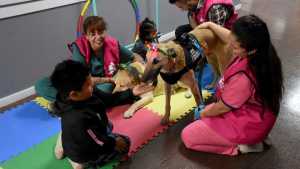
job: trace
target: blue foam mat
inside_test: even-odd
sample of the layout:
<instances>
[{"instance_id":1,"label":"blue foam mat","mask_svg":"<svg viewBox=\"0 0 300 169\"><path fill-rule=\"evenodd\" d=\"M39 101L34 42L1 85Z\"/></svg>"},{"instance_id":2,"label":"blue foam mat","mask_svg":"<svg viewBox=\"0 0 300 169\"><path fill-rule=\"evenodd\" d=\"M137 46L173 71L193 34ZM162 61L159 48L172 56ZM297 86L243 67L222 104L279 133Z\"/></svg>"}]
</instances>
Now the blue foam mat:
<instances>
[{"instance_id":1,"label":"blue foam mat","mask_svg":"<svg viewBox=\"0 0 300 169\"><path fill-rule=\"evenodd\" d=\"M31 101L12 109L0 114L0 131L1 135L0 144L1 147L0 152L0 163L11 158L16 155L27 150L31 147L39 143L52 136L60 131L60 123L58 119L51 117L47 111L32 101Z\"/></svg>"}]
</instances>

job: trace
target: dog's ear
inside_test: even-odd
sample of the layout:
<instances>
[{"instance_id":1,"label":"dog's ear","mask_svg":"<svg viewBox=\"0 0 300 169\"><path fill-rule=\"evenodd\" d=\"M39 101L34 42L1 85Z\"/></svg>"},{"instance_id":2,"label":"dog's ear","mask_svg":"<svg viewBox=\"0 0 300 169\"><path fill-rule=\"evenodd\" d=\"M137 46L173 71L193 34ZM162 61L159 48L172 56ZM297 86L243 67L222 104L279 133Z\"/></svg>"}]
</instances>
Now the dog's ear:
<instances>
[{"instance_id":1,"label":"dog's ear","mask_svg":"<svg viewBox=\"0 0 300 169\"><path fill-rule=\"evenodd\" d=\"M168 48L164 46L160 47L159 46L158 51L159 53L163 55L159 55L159 56L168 57L168 53L167 52L169 48Z\"/></svg>"},{"instance_id":2,"label":"dog's ear","mask_svg":"<svg viewBox=\"0 0 300 169\"><path fill-rule=\"evenodd\" d=\"M130 66L135 67L138 71L138 72L142 74L144 71L145 67L142 63L138 62L134 62L130 64Z\"/></svg>"},{"instance_id":3,"label":"dog's ear","mask_svg":"<svg viewBox=\"0 0 300 169\"><path fill-rule=\"evenodd\" d=\"M141 82L141 78L144 71L140 64L137 62L133 62L135 63L132 63L127 67L126 71L128 76L131 81L130 85L136 85L140 83Z\"/></svg>"}]
</instances>

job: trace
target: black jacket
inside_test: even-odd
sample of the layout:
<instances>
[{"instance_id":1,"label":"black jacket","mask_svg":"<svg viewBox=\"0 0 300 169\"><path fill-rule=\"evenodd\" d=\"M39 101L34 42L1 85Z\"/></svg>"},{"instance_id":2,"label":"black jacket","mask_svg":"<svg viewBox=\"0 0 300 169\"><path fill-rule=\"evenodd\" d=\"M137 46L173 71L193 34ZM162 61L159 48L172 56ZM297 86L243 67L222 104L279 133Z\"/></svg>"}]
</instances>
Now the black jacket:
<instances>
[{"instance_id":1,"label":"black jacket","mask_svg":"<svg viewBox=\"0 0 300 169\"><path fill-rule=\"evenodd\" d=\"M54 113L61 117L62 137L62 143L65 155L71 159L71 160L79 163L83 163L95 160L102 154L111 152L115 146L115 139L112 135L112 126L109 122L108 118L106 114L106 107L114 106L115 105L133 101L135 98L133 95L131 89L123 92L119 92L112 94L105 93L98 90L94 90L93 96L87 100L78 102L70 101L65 101L59 97L57 97L57 100L54 104ZM96 139L92 139L92 135L96 135ZM95 140L99 140L98 144ZM93 134L90 134L91 130Z\"/></svg>"}]
</instances>

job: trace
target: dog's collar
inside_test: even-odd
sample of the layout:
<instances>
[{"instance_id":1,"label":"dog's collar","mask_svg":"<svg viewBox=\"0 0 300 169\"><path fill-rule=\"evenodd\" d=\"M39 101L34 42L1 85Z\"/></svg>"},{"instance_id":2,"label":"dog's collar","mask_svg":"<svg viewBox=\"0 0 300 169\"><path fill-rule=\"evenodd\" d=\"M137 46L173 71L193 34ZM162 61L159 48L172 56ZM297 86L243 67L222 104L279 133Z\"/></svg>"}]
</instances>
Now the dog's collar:
<instances>
[{"instance_id":1,"label":"dog's collar","mask_svg":"<svg viewBox=\"0 0 300 169\"><path fill-rule=\"evenodd\" d=\"M194 35L190 34L183 34L181 37L181 43L180 43L183 48L189 53L185 54L185 57L189 57L190 58L192 63L198 61L196 60L200 60L204 55L205 48L207 48L207 46L206 42L199 42L197 38Z\"/></svg>"}]
</instances>

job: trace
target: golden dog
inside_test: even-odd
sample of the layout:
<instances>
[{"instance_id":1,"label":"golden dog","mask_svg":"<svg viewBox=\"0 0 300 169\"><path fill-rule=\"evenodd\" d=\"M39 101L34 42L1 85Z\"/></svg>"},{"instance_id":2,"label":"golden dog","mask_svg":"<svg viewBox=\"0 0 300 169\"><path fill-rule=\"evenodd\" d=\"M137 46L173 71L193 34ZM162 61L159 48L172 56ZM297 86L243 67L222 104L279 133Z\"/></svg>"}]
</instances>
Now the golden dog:
<instances>
[{"instance_id":1,"label":"golden dog","mask_svg":"<svg viewBox=\"0 0 300 169\"><path fill-rule=\"evenodd\" d=\"M113 92L121 91L125 90L129 88L133 88L136 85L141 83L140 79L144 70L144 66L141 63L137 62L132 63L132 64L125 67L119 69L117 73L114 77L115 83L116 85ZM136 111L152 101L154 97L154 93L155 92L151 91L139 96L142 98L141 99L132 104L127 111L126 110L123 114L124 118L129 118L133 116Z\"/></svg>"},{"instance_id":2,"label":"golden dog","mask_svg":"<svg viewBox=\"0 0 300 169\"><path fill-rule=\"evenodd\" d=\"M178 44L173 41L170 41L166 43L159 43L158 46L159 50L165 52L159 52L155 63L149 58L145 68L144 79L147 79L147 81L155 79L159 73L170 73L177 72L181 70L186 66L185 59L184 49ZM211 30L207 29L197 29L197 28L189 33L195 36L197 40L201 43L203 47L207 46L207 49L205 53L206 56L218 58L225 55L224 45L221 40L217 38ZM198 106L202 101L202 100L198 86L196 80L194 76L194 72L191 68L189 71L182 75L179 81L188 86L191 90L197 104ZM171 99L171 84L165 83L166 104L165 105L165 114L161 122L162 124L166 124L169 122L169 118L171 109L170 103ZM176 57L170 58L172 57L165 55L170 48L176 53Z\"/></svg>"},{"instance_id":3,"label":"golden dog","mask_svg":"<svg viewBox=\"0 0 300 169\"><path fill-rule=\"evenodd\" d=\"M136 85L142 83L141 80L143 73L144 73L145 65L142 64L138 62L134 62L129 65L119 69L119 70L115 76L114 75L114 80L116 85L113 92L121 91L125 90L129 88L133 88ZM154 86L156 87L153 90L140 96L142 98L141 99L132 104L127 111L123 114L124 118L128 118L132 117L137 110L152 102L155 96L158 96L164 94L164 83L161 77L159 75L157 78L157 82ZM174 93L181 88L185 88L187 87L182 84L177 84L172 86L172 93Z\"/></svg>"}]
</instances>

